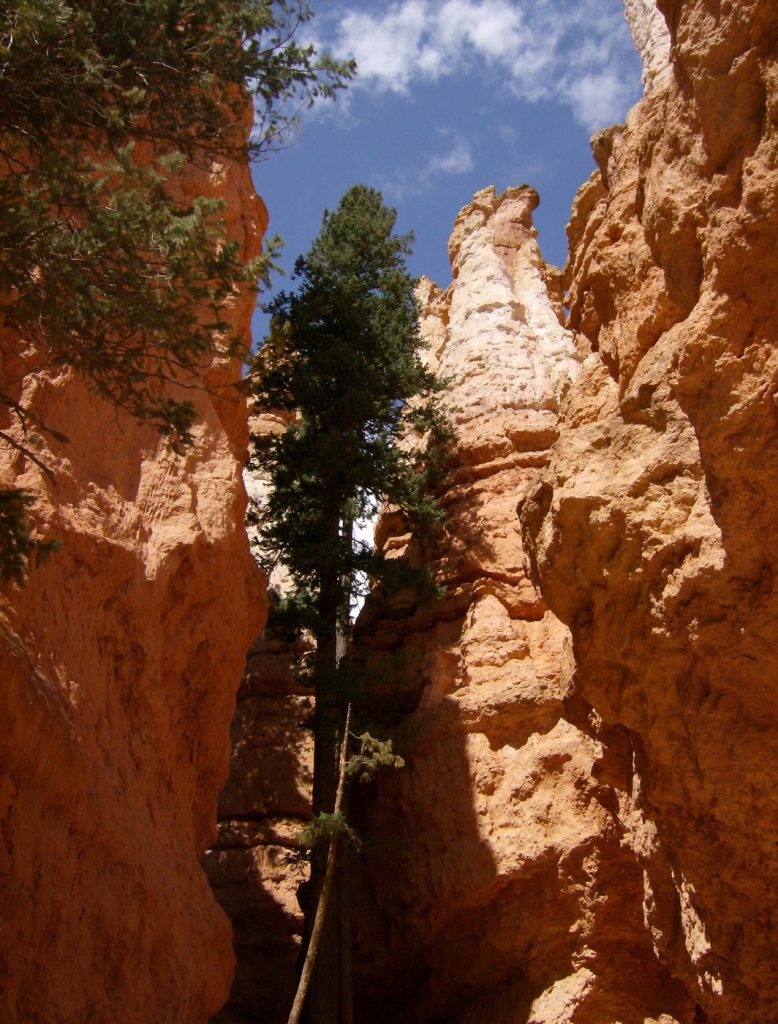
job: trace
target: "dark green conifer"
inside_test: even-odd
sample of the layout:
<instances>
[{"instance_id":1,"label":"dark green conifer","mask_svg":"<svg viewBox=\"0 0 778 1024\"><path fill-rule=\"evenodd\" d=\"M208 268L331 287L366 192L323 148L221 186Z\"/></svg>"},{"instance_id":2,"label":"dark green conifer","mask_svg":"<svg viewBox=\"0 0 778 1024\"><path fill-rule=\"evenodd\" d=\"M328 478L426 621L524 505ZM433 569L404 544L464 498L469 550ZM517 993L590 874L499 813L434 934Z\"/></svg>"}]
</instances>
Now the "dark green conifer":
<instances>
[{"instance_id":1,"label":"dark green conifer","mask_svg":"<svg viewBox=\"0 0 778 1024\"><path fill-rule=\"evenodd\" d=\"M411 519L421 535L443 517L433 495L446 423L438 402L441 385L424 365L413 281L405 265L413 237L394 233L396 212L384 206L380 192L359 184L347 191L335 212L325 212L322 227L308 254L297 261L295 274L300 284L295 292L284 292L268 308L272 316L270 334L257 360L256 393L258 409L287 413L288 425L284 432L257 439L251 465L270 476L270 494L258 514L263 550L282 562L292 577L301 622L313 635L316 650L312 674L316 700L313 799L314 815L332 815L338 784L338 760L349 696L349 676L343 660L351 603L360 572L374 580L409 579L409 569L354 542L352 523L386 502ZM340 981L334 924L325 930L311 992L311 1022L336 1021ZM315 911L324 875L324 859L314 854L307 927Z\"/></svg>"},{"instance_id":2,"label":"dark green conifer","mask_svg":"<svg viewBox=\"0 0 778 1024\"><path fill-rule=\"evenodd\" d=\"M0 441L32 456L36 433L65 437L68 425L33 422L20 399L20 376L50 364L72 366L100 396L152 425L176 444L187 444L195 410L183 391L169 389L172 382L191 388L212 360L240 351L243 340L231 336L221 310L238 285L266 272L269 259L245 263L238 242L226 242L221 201L185 195L176 187L177 175L188 163L208 167L211 161L260 157L275 148L296 124L294 110L320 96L333 96L354 73L352 62L338 63L293 40L295 30L313 15L307 0L7 0L0 10L0 324L36 350L35 369L19 360L6 341L0 352L0 401L27 433L29 444L4 431ZM17 577L31 550L23 506L6 490L14 515L2 517L0 539L0 580ZM255 130L246 139L247 95L251 95L256 109Z\"/></svg>"}]
</instances>

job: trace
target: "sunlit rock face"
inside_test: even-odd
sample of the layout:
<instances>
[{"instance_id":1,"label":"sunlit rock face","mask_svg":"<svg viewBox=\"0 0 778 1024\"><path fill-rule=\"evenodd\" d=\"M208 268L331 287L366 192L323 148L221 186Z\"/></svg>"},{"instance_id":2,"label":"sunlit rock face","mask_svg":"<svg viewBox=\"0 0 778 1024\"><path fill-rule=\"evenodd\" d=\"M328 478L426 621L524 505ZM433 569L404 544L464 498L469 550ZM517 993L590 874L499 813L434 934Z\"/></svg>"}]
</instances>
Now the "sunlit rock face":
<instances>
[{"instance_id":1,"label":"sunlit rock face","mask_svg":"<svg viewBox=\"0 0 778 1024\"><path fill-rule=\"evenodd\" d=\"M414 538L397 533L391 517L378 530L385 551L425 557L446 595L434 602L383 605L369 600L357 627L357 656L386 676L386 657L393 666L391 685L400 708L393 736L407 766L382 775L369 793L355 796L355 813L367 839L366 851L354 864L353 918L358 1021L514 1022L693 1021L693 1003L656 957L643 922L643 873L626 845L616 789L630 771L632 753L625 729L609 729L577 693L570 633L528 578L516 510L517 498L536 478L557 438L560 403L582 370L573 335L560 325L561 290L557 272L542 261L530 215L538 196L526 186L498 195L487 188L457 218L450 249L455 280L446 292L425 281L420 290L431 364L452 382L448 400L457 432L451 487L443 498L450 517L439 550L424 555Z\"/></svg>"},{"instance_id":2,"label":"sunlit rock face","mask_svg":"<svg viewBox=\"0 0 778 1024\"><path fill-rule=\"evenodd\" d=\"M625 12L636 49L641 58L643 69L643 83L647 93L662 84L657 81L662 76L670 73L670 34L665 20L654 0L625 0Z\"/></svg>"},{"instance_id":3,"label":"sunlit rock face","mask_svg":"<svg viewBox=\"0 0 778 1024\"><path fill-rule=\"evenodd\" d=\"M778 383L778 130L778 9L772 0L661 2L671 42L671 63L621 129L597 140L598 171L579 194L570 227L571 256L566 272L571 326L587 358L566 396L548 466L523 501L524 538L543 597L572 633L578 693L609 727L620 731L629 750L614 812L642 873L643 911L650 942L698 1006L696 1019L723 1024L774 1022L778 976L775 906L777 792L776 783L778 604L774 590L778 488L776 394Z\"/></svg>"},{"instance_id":4,"label":"sunlit rock face","mask_svg":"<svg viewBox=\"0 0 778 1024\"><path fill-rule=\"evenodd\" d=\"M0 679L3 683L0 749L0 1019L17 1024L206 1022L226 998L234 965L229 924L211 894L197 858L214 833L216 798L229 766L229 723L246 651L264 618L264 586L248 550L243 520L246 498L240 474L248 438L245 405L226 384L240 377L239 365L220 365L206 372L192 396L198 413L192 449L179 458L154 433L96 398L68 373L44 368L10 391L37 415L69 436L68 445L47 436L38 456L54 471L50 480L29 459L0 446L0 485L22 487L37 498L32 517L41 536L60 539L62 548L32 573L25 588L8 587L0 599ZM247 166L217 166L187 173L179 184L185 194L222 197L230 236L242 242L247 257L257 253L268 218L253 189ZM5 391L36 356L28 344L5 330L0 347L0 373ZM247 336L254 295L238 295L226 316L235 331ZM3 406L0 429L16 430Z\"/></svg>"}]
</instances>

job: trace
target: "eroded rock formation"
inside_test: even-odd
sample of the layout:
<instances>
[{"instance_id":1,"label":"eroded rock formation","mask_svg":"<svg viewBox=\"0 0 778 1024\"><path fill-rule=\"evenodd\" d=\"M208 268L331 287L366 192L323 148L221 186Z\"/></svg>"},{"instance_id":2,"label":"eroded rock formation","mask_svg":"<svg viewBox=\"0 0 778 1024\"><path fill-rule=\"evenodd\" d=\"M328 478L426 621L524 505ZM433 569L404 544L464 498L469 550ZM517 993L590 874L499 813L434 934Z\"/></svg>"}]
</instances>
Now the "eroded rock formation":
<instances>
[{"instance_id":1,"label":"eroded rock formation","mask_svg":"<svg viewBox=\"0 0 778 1024\"><path fill-rule=\"evenodd\" d=\"M358 980L357 1019L367 1021L529 1021L539 1024L667 1019L691 1022L694 1004L653 954L642 920L642 876L635 859L624 849L607 747L623 745L623 736L610 737L596 713L577 697L569 633L528 579L515 507L517 494L535 478L557 436L559 400L581 371L573 336L560 325L561 292L557 275L540 257L530 216L538 196L526 186L499 196L487 188L458 216L450 248L455 281L445 294L427 282L423 326L440 371L453 380L450 398L457 432L453 485L444 498L449 514L446 541L429 566L447 590L443 600L408 609L365 608L358 637L365 659L394 656L398 676L417 686L418 706L393 732L408 767L382 777L361 810L370 845L354 897ZM404 550L413 539L390 533L383 540L386 550Z\"/></svg>"},{"instance_id":2,"label":"eroded rock formation","mask_svg":"<svg viewBox=\"0 0 778 1024\"><path fill-rule=\"evenodd\" d=\"M452 547L436 563L450 591L441 605L366 622L374 647L398 645L422 688L418 708L397 731L410 766L381 782L365 820L386 847L371 854L363 906L378 908L359 948L379 967L362 975L364 1019L487 1021L682 1021L769 1024L778 990L771 894L776 870L774 756L774 507L776 492L775 230L778 223L777 80L778 10L766 2L715 5L699 2L663 4L667 33L647 2L627 5L647 68L647 95L626 121L592 140L599 169L579 194L570 224L571 255L565 275L570 328L583 362L560 391L546 366L547 408L562 394L547 446L527 428L537 470L504 442L523 437L510 426L529 393L523 368L496 355L508 315L531 324L522 298L493 301L490 273L471 283L455 231L455 282L446 298L430 287L426 328L451 361L472 328L484 324L477 348L454 373L462 439L456 482L468 485L450 495ZM522 554L505 493L520 501L529 574L539 593L521 572ZM485 264L497 265L485 248L477 202L463 217ZM457 394L470 373L475 381L486 366L482 402ZM510 341L533 351L538 337L520 326ZM505 259L495 218L493 249Z\"/></svg>"},{"instance_id":3,"label":"eroded rock formation","mask_svg":"<svg viewBox=\"0 0 778 1024\"><path fill-rule=\"evenodd\" d=\"M571 325L588 354L564 404L549 466L524 501L522 519L543 596L572 632L578 693L629 745L615 811L643 875L646 926L655 949L699 1006L699 1019L724 1024L766 1024L774 1020L778 983L774 918L778 806L775 783L776 647L778 604L775 591L778 420L776 416L778 278L778 10L772 0L658 2L671 33L670 64L624 125L599 141L599 170L579 194L571 223L571 257L567 272Z\"/></svg>"},{"instance_id":4,"label":"eroded rock formation","mask_svg":"<svg viewBox=\"0 0 778 1024\"><path fill-rule=\"evenodd\" d=\"M0 448L0 482L24 488L38 499L32 517L40 535L61 540L61 549L33 572L24 589L9 588L0 600L0 674L3 711L0 732L0 1016L4 1021L47 1024L204 1022L224 1003L234 963L228 922L214 902L197 858L214 833L216 797L229 765L228 728L246 649L263 621L264 596L243 529L245 494L240 477L247 437L245 406L224 385L241 371L237 365L214 366L201 381L207 390L192 392L198 414L192 449L179 458L150 430L98 400L67 372L47 368L27 377L13 395L71 439L67 446L49 438L39 456L54 472L51 480L20 454ZM248 256L257 253L267 217L245 167L222 166L184 176L183 191L223 197L230 236L241 241ZM4 391L20 373L20 360L35 359L28 345L6 333L0 354ZM236 331L247 334L254 295L243 294L228 314ZM2 429L16 429L1 408Z\"/></svg>"},{"instance_id":5,"label":"eroded rock formation","mask_svg":"<svg viewBox=\"0 0 778 1024\"><path fill-rule=\"evenodd\" d=\"M386 551L424 557L447 593L437 602L368 602L356 634L357 657L377 671L376 713L388 714L406 768L384 774L351 804L367 848L352 864L357 1021L373 1024L773 1024L777 994L773 881L777 873L774 696L777 603L774 593L778 361L776 357L778 186L778 12L771 0L627 0L627 11L645 67L646 96L625 122L593 138L598 170L578 194L569 227L570 257L562 278L540 258L530 218L536 195L529 188L480 192L457 220L451 250L455 282L445 291L423 282L424 323L432 362L454 382L451 398L458 432L446 534L437 551L426 552L387 515L377 534ZM238 856L245 858L260 902L292 937L299 924L286 857L290 805L303 806L300 761L287 767L295 784L282 800L257 804L257 822L225 825L219 858L227 883ZM258 702L283 675L256 664L245 697ZM233 809L233 824L257 798L245 792ZM285 701L292 718L300 715L295 695ZM260 783L272 787L276 765Z\"/></svg>"}]
</instances>

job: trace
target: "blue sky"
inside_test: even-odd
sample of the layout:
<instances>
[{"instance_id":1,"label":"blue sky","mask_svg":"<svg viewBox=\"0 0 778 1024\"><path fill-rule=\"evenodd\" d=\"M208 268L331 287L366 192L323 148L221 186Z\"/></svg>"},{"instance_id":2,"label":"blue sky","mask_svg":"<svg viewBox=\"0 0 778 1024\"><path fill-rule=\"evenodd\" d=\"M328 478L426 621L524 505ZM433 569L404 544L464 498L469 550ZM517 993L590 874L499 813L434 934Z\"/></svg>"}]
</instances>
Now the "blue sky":
<instances>
[{"instance_id":1,"label":"blue sky","mask_svg":"<svg viewBox=\"0 0 778 1024\"><path fill-rule=\"evenodd\" d=\"M490 184L499 189L529 181L542 196L534 218L545 258L563 264L566 253L565 228L573 195L594 168L588 140L593 130L621 120L641 93L639 60L633 49L620 0L312 0L317 17L306 28L313 41L338 56L356 56L359 68L356 80L338 100L304 112L301 132L285 149L254 167L254 180L271 213L270 233L278 232L286 241L282 263L289 272L296 256L306 251L319 229L323 209L334 209L343 193L358 181L380 189L398 213L398 230L413 230L417 240L408 266L414 275L426 274L444 286L451 281L446 246L455 215L476 191ZM262 340L263 317L256 317L255 339ZM288 276L275 279L275 287L291 287Z\"/></svg>"}]
</instances>

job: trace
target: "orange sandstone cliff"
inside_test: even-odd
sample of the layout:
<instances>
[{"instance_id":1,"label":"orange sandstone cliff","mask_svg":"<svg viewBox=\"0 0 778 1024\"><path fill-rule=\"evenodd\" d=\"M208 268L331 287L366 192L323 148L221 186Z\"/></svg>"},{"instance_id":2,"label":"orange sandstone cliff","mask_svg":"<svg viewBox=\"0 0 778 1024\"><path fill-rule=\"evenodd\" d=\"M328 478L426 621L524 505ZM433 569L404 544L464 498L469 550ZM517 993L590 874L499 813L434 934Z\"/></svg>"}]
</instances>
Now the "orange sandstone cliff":
<instances>
[{"instance_id":1,"label":"orange sandstone cliff","mask_svg":"<svg viewBox=\"0 0 778 1024\"><path fill-rule=\"evenodd\" d=\"M733 3L633 1L626 6L645 67L646 96L626 121L592 139L598 170L577 196L570 224L570 256L563 278L568 332L559 332L547 310L558 294L531 241L528 192L481 193L459 217L452 242L454 283L445 295L429 286L424 327L453 383L459 439L447 548L432 565L449 591L437 608L367 610L362 645L401 652L420 688L417 709L394 731L408 768L383 778L365 808L363 823L372 839L357 897L359 1020L620 1024L772 1024L778 999L774 890L778 853L775 752L776 602L772 587L778 478L775 467L778 180L778 9L768 0ZM390 533L384 543L402 549L409 540Z\"/></svg>"},{"instance_id":2,"label":"orange sandstone cliff","mask_svg":"<svg viewBox=\"0 0 778 1024\"><path fill-rule=\"evenodd\" d=\"M699 1005L698 1019L723 1024L768 1024L776 1019L778 988L775 882L778 865L776 758L778 599L775 592L778 483L778 345L778 9L772 0L711 3L704 0L659 0L667 25L666 63L655 62L646 96L626 120L594 146L600 169L579 194L570 227L571 257L566 271L571 323L587 359L564 404L549 465L526 495L521 514L535 578L551 608L571 629L578 693L625 741L616 815L643 878L644 925L656 952Z\"/></svg>"},{"instance_id":3,"label":"orange sandstone cliff","mask_svg":"<svg viewBox=\"0 0 778 1024\"><path fill-rule=\"evenodd\" d=\"M578 697L571 635L529 578L516 510L517 495L535 480L557 438L560 404L582 371L574 336L560 324L561 288L557 273L542 261L531 220L537 195L525 185L497 196L492 188L479 193L458 216L450 246L454 280L447 293L426 284L423 329L440 372L453 381L449 398L457 434L452 483L444 498L449 517L441 549L429 566L447 593L439 601L401 609L367 605L358 625L358 652L368 662L388 653L396 659L398 676L415 684L417 708L394 729L394 742L406 760L406 768L382 776L359 810L369 846L356 866L355 917L358 1021L478 1021L543 1023L672 1020L691 1024L693 1002L654 954L642 921L642 871L624 844L617 797L608 774L612 745L621 750L623 738L610 735L596 711ZM392 533L391 522L379 534L387 551L403 551L413 539Z\"/></svg>"},{"instance_id":4,"label":"orange sandstone cliff","mask_svg":"<svg viewBox=\"0 0 778 1024\"><path fill-rule=\"evenodd\" d=\"M155 433L97 399L67 372L44 370L26 378L19 396L32 411L70 436L68 445L51 440L39 454L55 473L50 481L24 456L0 448L0 482L24 488L38 499L32 517L41 536L60 539L62 548L32 573L24 589L9 587L0 598L0 675L3 711L0 732L0 1019L11 1024L82 1024L115 1021L119 1024L204 1024L226 998L233 968L230 927L212 896L197 859L215 829L215 802L228 767L228 728L246 649L264 616L264 589L248 549L243 520L246 499L240 475L248 435L244 403L222 387L241 371L236 365L212 367L193 394L198 413L193 446L181 458L168 451ZM228 228L250 256L257 252L268 217L244 166L216 166L184 176L183 190L223 197ZM254 296L238 296L228 316L235 330L247 335ZM24 340L6 336L0 354L4 379L15 375L9 351L26 353ZM15 429L1 409L2 429Z\"/></svg>"},{"instance_id":5,"label":"orange sandstone cliff","mask_svg":"<svg viewBox=\"0 0 778 1024\"><path fill-rule=\"evenodd\" d=\"M626 120L592 139L598 169L578 193L569 226L570 256L562 277L540 257L530 217L537 198L530 188L480 192L457 219L451 245L454 281L446 291L422 282L423 324L432 363L453 380L450 402L458 431L445 537L427 562L447 592L438 602L368 601L356 631L356 657L393 679L393 740L407 762L353 797L352 812L367 841L351 872L357 1023L369 1024L774 1024L778 999L774 886L778 864L775 697L778 604L773 594L778 432L778 248L778 11L773 0L626 0L626 10L644 65L645 96ZM289 986L300 922L292 891L300 875L286 854L295 819L306 809L306 746L284 734L305 716L304 698L291 689L281 651L259 647L251 664L235 729L234 776L223 797L223 834L208 858L219 896L244 926L245 1009L275 974ZM387 551L421 557L418 545L387 515L377 534ZM262 923L252 944L247 883ZM266 1020L285 1020L281 999ZM237 996L233 1021L248 1020Z\"/></svg>"}]
</instances>

